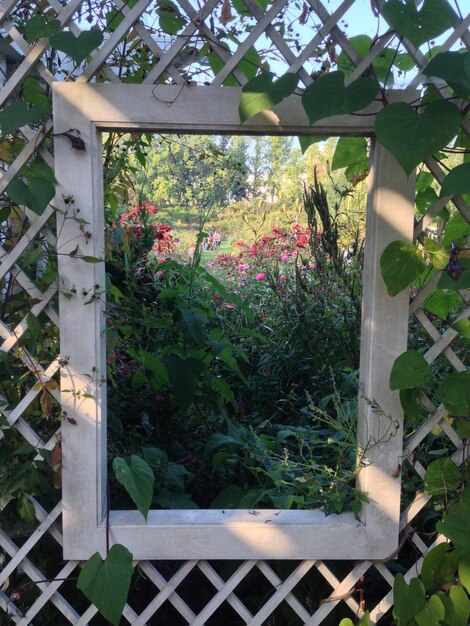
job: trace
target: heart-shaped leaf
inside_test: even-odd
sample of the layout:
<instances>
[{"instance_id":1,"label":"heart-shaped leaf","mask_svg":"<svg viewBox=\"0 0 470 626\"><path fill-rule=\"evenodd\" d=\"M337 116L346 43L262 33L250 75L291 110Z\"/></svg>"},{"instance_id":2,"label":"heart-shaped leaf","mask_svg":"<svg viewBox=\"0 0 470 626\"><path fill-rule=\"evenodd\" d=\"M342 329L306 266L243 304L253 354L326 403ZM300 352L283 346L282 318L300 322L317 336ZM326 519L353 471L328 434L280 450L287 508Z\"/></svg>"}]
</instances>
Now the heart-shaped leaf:
<instances>
[{"instance_id":1,"label":"heart-shaped leaf","mask_svg":"<svg viewBox=\"0 0 470 626\"><path fill-rule=\"evenodd\" d=\"M21 93L24 100L31 104L41 108L45 111L48 111L50 107L50 100L38 80L32 77L27 77L23 84Z\"/></svg>"},{"instance_id":2,"label":"heart-shaped leaf","mask_svg":"<svg viewBox=\"0 0 470 626\"><path fill-rule=\"evenodd\" d=\"M459 109L453 104L446 101L440 100L428 104L422 114L418 115L410 105L405 103L394 103L382 109L376 117L375 126L376 135L379 142L393 154L408 176L415 167L427 158L450 143L460 128L461 118Z\"/></svg>"},{"instance_id":3,"label":"heart-shaped leaf","mask_svg":"<svg viewBox=\"0 0 470 626\"><path fill-rule=\"evenodd\" d=\"M55 19L49 22L41 15L33 15L25 24L24 31L25 29L25 37L30 43L41 37L49 37L60 30L61 24L59 20Z\"/></svg>"},{"instance_id":4,"label":"heart-shaped leaf","mask_svg":"<svg viewBox=\"0 0 470 626\"><path fill-rule=\"evenodd\" d=\"M458 195L461 194L470 194L470 163L467 162L457 166L449 172L442 182L441 189L441 197Z\"/></svg>"},{"instance_id":5,"label":"heart-shaped leaf","mask_svg":"<svg viewBox=\"0 0 470 626\"><path fill-rule=\"evenodd\" d=\"M405 580L403 574L399 573L395 577L393 591L394 603L393 614L396 620L397 626L406 626L410 621L414 617L425 607L425 591L423 583L418 578L411 578L409 586Z\"/></svg>"},{"instance_id":6,"label":"heart-shaped leaf","mask_svg":"<svg viewBox=\"0 0 470 626\"><path fill-rule=\"evenodd\" d=\"M19 205L26 206L37 214L41 215L55 194L55 189L53 184L49 181L43 178L32 178L26 183L19 179L13 180L7 188L7 193L13 202Z\"/></svg>"},{"instance_id":7,"label":"heart-shaped leaf","mask_svg":"<svg viewBox=\"0 0 470 626\"><path fill-rule=\"evenodd\" d=\"M466 371L449 374L443 379L439 389L439 399L443 402L445 407L452 415L462 417L470 417L470 371Z\"/></svg>"},{"instance_id":8,"label":"heart-shaped leaf","mask_svg":"<svg viewBox=\"0 0 470 626\"><path fill-rule=\"evenodd\" d=\"M452 51L437 54L431 60L423 71L424 75L440 78L446 81L449 85L457 94L467 98L470 96L470 52L465 52Z\"/></svg>"},{"instance_id":9,"label":"heart-shaped leaf","mask_svg":"<svg viewBox=\"0 0 470 626\"><path fill-rule=\"evenodd\" d=\"M33 106L29 107L26 102L15 102L0 111L0 127L3 135L6 135L21 127L31 123L37 122L45 116L46 112L43 107Z\"/></svg>"},{"instance_id":10,"label":"heart-shaped leaf","mask_svg":"<svg viewBox=\"0 0 470 626\"><path fill-rule=\"evenodd\" d=\"M302 97L302 102L311 125L321 119L336 115L347 114L364 109L373 101L379 90L379 86L376 80L361 77L356 80L346 87L344 83L345 76L343 72L335 71L319 77L306 89Z\"/></svg>"},{"instance_id":11,"label":"heart-shaped leaf","mask_svg":"<svg viewBox=\"0 0 470 626\"><path fill-rule=\"evenodd\" d=\"M456 549L465 552L470 552L470 534L468 531L468 521L470 518L470 486L467 485L460 500L451 504L448 511L444 516L442 520L437 522L436 526L436 530L452 541Z\"/></svg>"},{"instance_id":12,"label":"heart-shaped leaf","mask_svg":"<svg viewBox=\"0 0 470 626\"><path fill-rule=\"evenodd\" d=\"M54 34L50 38L50 42L53 47L65 53L73 59L77 64L84 60L91 52L99 47L103 40L103 33L98 30L92 30L88 31L83 31L77 38L72 32L62 32Z\"/></svg>"},{"instance_id":13,"label":"heart-shaped leaf","mask_svg":"<svg viewBox=\"0 0 470 626\"><path fill-rule=\"evenodd\" d=\"M421 354L414 350L408 350L402 354L394 361L390 376L390 390L409 389L430 383L431 375L430 367L428 363Z\"/></svg>"},{"instance_id":14,"label":"heart-shaped leaf","mask_svg":"<svg viewBox=\"0 0 470 626\"><path fill-rule=\"evenodd\" d=\"M324 137L308 136L299 136L298 139L300 147L302 154L304 154L311 145L324 141Z\"/></svg>"},{"instance_id":15,"label":"heart-shaped leaf","mask_svg":"<svg viewBox=\"0 0 470 626\"><path fill-rule=\"evenodd\" d=\"M113 467L117 480L122 484L137 507L146 520L151 504L153 495L154 473L148 464L140 457L132 454L130 464L120 457L116 457L113 461Z\"/></svg>"},{"instance_id":16,"label":"heart-shaped leaf","mask_svg":"<svg viewBox=\"0 0 470 626\"><path fill-rule=\"evenodd\" d=\"M77 587L96 607L105 618L115 626L118 626L127 598L134 569L132 563L132 555L123 545L115 544L110 549L104 562L97 551L84 565L78 578Z\"/></svg>"},{"instance_id":17,"label":"heart-shaped leaf","mask_svg":"<svg viewBox=\"0 0 470 626\"><path fill-rule=\"evenodd\" d=\"M422 257L414 245L406 241L398 240L388 244L381 256L380 265L383 278L390 296L396 295L404 289L424 271L426 266Z\"/></svg>"},{"instance_id":18,"label":"heart-shaped leaf","mask_svg":"<svg viewBox=\"0 0 470 626\"><path fill-rule=\"evenodd\" d=\"M239 107L239 111L240 119L242 123L259 112L270 109L281 102L287 97L293 93L297 86L298 82L298 77L296 74L288 73L282 76L278 80L274 80L274 74L270 72L266 72L259 75L248 81L243 87Z\"/></svg>"},{"instance_id":19,"label":"heart-shaped leaf","mask_svg":"<svg viewBox=\"0 0 470 626\"><path fill-rule=\"evenodd\" d=\"M186 23L186 19L182 15L179 10L177 5L170 0L160 0L157 11L161 30L167 34L176 35Z\"/></svg>"},{"instance_id":20,"label":"heart-shaped leaf","mask_svg":"<svg viewBox=\"0 0 470 626\"><path fill-rule=\"evenodd\" d=\"M450 490L455 490L459 487L461 480L461 474L459 469L451 459L447 458L443 458L435 461L430 464L426 471L424 481L425 492L431 496L446 495Z\"/></svg>"},{"instance_id":21,"label":"heart-shaped leaf","mask_svg":"<svg viewBox=\"0 0 470 626\"><path fill-rule=\"evenodd\" d=\"M391 27L410 40L415 46L419 47L424 43L433 39L455 25L457 16L445 0L424 0L419 12L414 1L415 0L388 0L384 5L382 11L383 15Z\"/></svg>"}]
</instances>

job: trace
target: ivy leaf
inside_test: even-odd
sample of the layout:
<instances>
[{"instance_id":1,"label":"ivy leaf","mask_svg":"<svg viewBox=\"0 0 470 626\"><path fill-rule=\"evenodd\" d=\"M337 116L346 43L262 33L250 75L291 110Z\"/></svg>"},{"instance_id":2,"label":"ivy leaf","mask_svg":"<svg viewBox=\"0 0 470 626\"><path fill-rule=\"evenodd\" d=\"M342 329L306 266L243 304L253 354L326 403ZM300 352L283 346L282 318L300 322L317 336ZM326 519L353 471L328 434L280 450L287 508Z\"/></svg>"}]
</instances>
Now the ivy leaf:
<instances>
[{"instance_id":1,"label":"ivy leaf","mask_svg":"<svg viewBox=\"0 0 470 626\"><path fill-rule=\"evenodd\" d=\"M424 271L426 266L422 257L414 245L406 241L398 240L388 244L382 254L380 261L381 270L383 278L390 296L396 295L404 289Z\"/></svg>"},{"instance_id":2,"label":"ivy leaf","mask_svg":"<svg viewBox=\"0 0 470 626\"><path fill-rule=\"evenodd\" d=\"M451 88L458 94L466 98L470 97L470 52L449 51L449 52L440 53L433 57L423 71L424 75L440 78L446 81Z\"/></svg>"},{"instance_id":3,"label":"ivy leaf","mask_svg":"<svg viewBox=\"0 0 470 626\"><path fill-rule=\"evenodd\" d=\"M97 551L84 565L78 578L77 587L93 603L103 616L115 626L118 626L127 598L134 569L132 563L132 555L123 545L115 544L110 549L104 562Z\"/></svg>"},{"instance_id":4,"label":"ivy leaf","mask_svg":"<svg viewBox=\"0 0 470 626\"><path fill-rule=\"evenodd\" d=\"M272 108L294 92L298 83L298 75L291 73L287 73L279 78L278 80L274 80L274 74L270 72L265 72L248 81L243 87L239 107L239 114L241 123L260 112Z\"/></svg>"},{"instance_id":5,"label":"ivy leaf","mask_svg":"<svg viewBox=\"0 0 470 626\"><path fill-rule=\"evenodd\" d=\"M60 32L50 37L50 42L53 47L65 53L78 64L82 62L91 52L99 47L103 40L103 33L98 30L82 31L77 38L72 32Z\"/></svg>"},{"instance_id":6,"label":"ivy leaf","mask_svg":"<svg viewBox=\"0 0 470 626\"><path fill-rule=\"evenodd\" d=\"M407 38L417 47L421 46L422 44L435 38L450 28L454 26L457 18L454 12L445 0L424 0L419 12L416 6L414 0L388 0L384 5L382 11L383 15L391 27Z\"/></svg>"},{"instance_id":7,"label":"ivy leaf","mask_svg":"<svg viewBox=\"0 0 470 626\"><path fill-rule=\"evenodd\" d=\"M393 613L398 626L405 626L425 607L425 589L422 581L417 578L411 578L409 586L405 580L403 574L397 573L395 579L393 589L394 604Z\"/></svg>"},{"instance_id":8,"label":"ivy leaf","mask_svg":"<svg viewBox=\"0 0 470 626\"><path fill-rule=\"evenodd\" d=\"M443 379L439 388L439 397L442 402L451 415L459 417L470 417L470 371L465 371L449 374Z\"/></svg>"},{"instance_id":9,"label":"ivy leaf","mask_svg":"<svg viewBox=\"0 0 470 626\"><path fill-rule=\"evenodd\" d=\"M346 87L344 83L345 75L340 71L335 71L319 77L306 89L302 97L302 102L311 125L321 119L336 115L347 114L364 109L373 101L379 90L378 81L368 78L360 77Z\"/></svg>"},{"instance_id":10,"label":"ivy leaf","mask_svg":"<svg viewBox=\"0 0 470 626\"><path fill-rule=\"evenodd\" d=\"M41 37L49 37L60 30L61 26L61 22L56 19L52 20L49 22L41 15L35 15L26 22L24 27L25 37L29 43L34 41Z\"/></svg>"},{"instance_id":11,"label":"ivy leaf","mask_svg":"<svg viewBox=\"0 0 470 626\"><path fill-rule=\"evenodd\" d=\"M451 196L470 193L470 163L467 162L457 166L450 171L442 181L440 197Z\"/></svg>"},{"instance_id":12,"label":"ivy leaf","mask_svg":"<svg viewBox=\"0 0 470 626\"><path fill-rule=\"evenodd\" d=\"M409 104L401 102L388 105L378 113L375 123L375 130L378 141L392 153L408 176L417 165L436 152L448 145L459 130L461 121L460 111L454 104L441 100L432 102L426 106L422 114L418 115Z\"/></svg>"},{"instance_id":13,"label":"ivy leaf","mask_svg":"<svg viewBox=\"0 0 470 626\"><path fill-rule=\"evenodd\" d=\"M140 457L132 454L130 464L120 457L116 457L113 461L113 469L117 479L124 487L129 495L146 520L151 505L153 494L154 475L152 470L148 464Z\"/></svg>"},{"instance_id":14,"label":"ivy leaf","mask_svg":"<svg viewBox=\"0 0 470 626\"><path fill-rule=\"evenodd\" d=\"M12 201L19 205L27 206L36 214L42 214L49 203L54 196L55 192L54 185L49 181L43 178L30 178L27 184L20 179L16 179L11 182L7 189L7 193Z\"/></svg>"},{"instance_id":15,"label":"ivy leaf","mask_svg":"<svg viewBox=\"0 0 470 626\"><path fill-rule=\"evenodd\" d=\"M460 470L450 458L443 458L435 461L429 465L425 474L424 483L424 489L430 496L447 495L449 491L454 491L459 487L461 480Z\"/></svg>"},{"instance_id":16,"label":"ivy leaf","mask_svg":"<svg viewBox=\"0 0 470 626\"><path fill-rule=\"evenodd\" d=\"M428 363L421 354L414 350L408 350L395 359L391 370L389 386L391 390L410 389L429 383L431 379L431 371Z\"/></svg>"},{"instance_id":17,"label":"ivy leaf","mask_svg":"<svg viewBox=\"0 0 470 626\"><path fill-rule=\"evenodd\" d=\"M0 126L2 133L4 136L28 124L40 121L45 115L47 111L40 107L36 106L30 106L25 102L15 102L0 111Z\"/></svg>"}]
</instances>

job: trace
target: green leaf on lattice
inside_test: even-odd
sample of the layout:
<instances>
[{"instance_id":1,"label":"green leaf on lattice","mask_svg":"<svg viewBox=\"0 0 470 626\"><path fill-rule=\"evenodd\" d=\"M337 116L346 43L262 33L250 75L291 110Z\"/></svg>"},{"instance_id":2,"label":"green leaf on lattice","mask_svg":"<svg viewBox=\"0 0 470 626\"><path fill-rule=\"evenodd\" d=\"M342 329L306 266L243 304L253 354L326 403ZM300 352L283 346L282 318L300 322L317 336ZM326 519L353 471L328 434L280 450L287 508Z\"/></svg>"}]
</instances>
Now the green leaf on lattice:
<instances>
[{"instance_id":1,"label":"green leaf on lattice","mask_svg":"<svg viewBox=\"0 0 470 626\"><path fill-rule=\"evenodd\" d=\"M466 194L470 194L470 163L464 163L453 168L447 175L442 182L440 195L442 197Z\"/></svg>"},{"instance_id":2,"label":"green leaf on lattice","mask_svg":"<svg viewBox=\"0 0 470 626\"><path fill-rule=\"evenodd\" d=\"M36 79L31 77L27 77L22 86L21 93L23 100L44 110L44 111L48 111L51 105L50 100L44 89L42 87L40 82Z\"/></svg>"},{"instance_id":3,"label":"green leaf on lattice","mask_svg":"<svg viewBox=\"0 0 470 626\"><path fill-rule=\"evenodd\" d=\"M410 349L396 358L393 364L390 376L390 389L394 390L405 389L409 389L428 384L431 380L431 371L428 363L421 354L414 350Z\"/></svg>"},{"instance_id":4,"label":"green leaf on lattice","mask_svg":"<svg viewBox=\"0 0 470 626\"><path fill-rule=\"evenodd\" d=\"M124 487L138 509L146 520L152 502L154 479L154 474L151 468L145 460L136 455L132 455L129 465L122 457L115 457L112 466L117 479Z\"/></svg>"},{"instance_id":5,"label":"green leaf on lattice","mask_svg":"<svg viewBox=\"0 0 470 626\"><path fill-rule=\"evenodd\" d=\"M439 388L438 396L443 403L448 412L452 415L459 417L470 417L470 371L463 371L449 374L443 379Z\"/></svg>"},{"instance_id":6,"label":"green leaf on lattice","mask_svg":"<svg viewBox=\"0 0 470 626\"><path fill-rule=\"evenodd\" d=\"M104 561L97 551L83 566L78 579L77 586L96 607L103 616L115 626L119 624L127 598L134 569L132 562L132 555L123 545L115 544L111 548Z\"/></svg>"},{"instance_id":7,"label":"green leaf on lattice","mask_svg":"<svg viewBox=\"0 0 470 626\"><path fill-rule=\"evenodd\" d=\"M345 76L341 71L335 71L321 76L308 86L302 97L302 102L311 125L321 119L337 115L352 113L366 108L375 98L379 90L379 86L376 80L370 78L360 77L346 87L344 82Z\"/></svg>"},{"instance_id":8,"label":"green leaf on lattice","mask_svg":"<svg viewBox=\"0 0 470 626\"><path fill-rule=\"evenodd\" d=\"M53 47L65 53L78 64L82 62L91 52L99 47L103 40L103 33L98 30L82 31L77 38L72 32L62 32L55 34L50 37L50 42Z\"/></svg>"},{"instance_id":9,"label":"green leaf on lattice","mask_svg":"<svg viewBox=\"0 0 470 626\"><path fill-rule=\"evenodd\" d=\"M16 102L0 111L0 126L3 137L22 127L32 123L38 122L44 118L47 113L46 109L36 106L30 106L25 102Z\"/></svg>"},{"instance_id":10,"label":"green leaf on lattice","mask_svg":"<svg viewBox=\"0 0 470 626\"><path fill-rule=\"evenodd\" d=\"M403 102L393 103L381 110L376 117L375 126L376 135L379 142L391 152L408 176L424 160L449 144L459 131L461 120L460 112L457 106L450 102L441 100L432 102L426 106L422 114L418 115L410 105Z\"/></svg>"},{"instance_id":11,"label":"green leaf on lattice","mask_svg":"<svg viewBox=\"0 0 470 626\"><path fill-rule=\"evenodd\" d=\"M159 16L159 22L161 30L165 33L172 35L176 35L186 24L186 20L180 12L176 4L169 0L161 0L158 5L157 12ZM195 50L196 54L197 50Z\"/></svg>"},{"instance_id":12,"label":"green leaf on lattice","mask_svg":"<svg viewBox=\"0 0 470 626\"><path fill-rule=\"evenodd\" d=\"M424 75L440 78L444 80L453 89L456 94L466 98L470 97L470 52L449 51L449 52L440 53L433 57L423 71Z\"/></svg>"},{"instance_id":13,"label":"green leaf on lattice","mask_svg":"<svg viewBox=\"0 0 470 626\"><path fill-rule=\"evenodd\" d=\"M467 486L463 493L459 502L455 502L450 506L448 511L444 516L442 520L437 522L436 527L437 531L441 533L453 542L456 549L466 552L470 552L470 534L468 530L468 522L470 518L470 487Z\"/></svg>"},{"instance_id":14,"label":"green leaf on lattice","mask_svg":"<svg viewBox=\"0 0 470 626\"><path fill-rule=\"evenodd\" d=\"M461 482L461 474L459 469L451 459L447 458L441 458L431 463L427 469L424 479L424 488L427 494L431 496L447 495L449 491L455 491L459 486Z\"/></svg>"},{"instance_id":15,"label":"green leaf on lattice","mask_svg":"<svg viewBox=\"0 0 470 626\"><path fill-rule=\"evenodd\" d=\"M41 15L33 15L24 25L25 37L29 43L30 43L42 37L49 37L60 30L61 26L61 22L56 19L49 21Z\"/></svg>"},{"instance_id":16,"label":"green leaf on lattice","mask_svg":"<svg viewBox=\"0 0 470 626\"><path fill-rule=\"evenodd\" d=\"M450 327L457 331L460 336L466 339L470 339L470 319L464 318L453 323Z\"/></svg>"},{"instance_id":17,"label":"green leaf on lattice","mask_svg":"<svg viewBox=\"0 0 470 626\"><path fill-rule=\"evenodd\" d=\"M454 578L455 569L457 565L457 556L455 552L450 550L450 544L443 542L433 548L425 555L421 571L421 578L426 590L430 589L434 584L440 587L447 583L452 582Z\"/></svg>"},{"instance_id":18,"label":"green leaf on lattice","mask_svg":"<svg viewBox=\"0 0 470 626\"><path fill-rule=\"evenodd\" d=\"M425 602L425 589L422 581L413 577L408 585L402 573L398 573L395 577L393 589L393 594L394 602L393 613L397 626L405 626L424 608Z\"/></svg>"},{"instance_id":19,"label":"green leaf on lattice","mask_svg":"<svg viewBox=\"0 0 470 626\"><path fill-rule=\"evenodd\" d=\"M380 261L381 273L390 296L396 295L408 286L425 270L426 266L424 261L420 253L414 245L405 241L398 240L388 244L382 254Z\"/></svg>"},{"instance_id":20,"label":"green leaf on lattice","mask_svg":"<svg viewBox=\"0 0 470 626\"><path fill-rule=\"evenodd\" d=\"M388 0L384 5L382 11L383 15L392 28L412 42L415 46L419 47L424 43L433 39L443 33L454 25L457 19L456 15L449 5L445 0L424 0L419 11L414 0Z\"/></svg>"},{"instance_id":21,"label":"green leaf on lattice","mask_svg":"<svg viewBox=\"0 0 470 626\"><path fill-rule=\"evenodd\" d=\"M441 626L443 622L442 621L445 616L445 607L443 601L435 594L428 599L425 606L414 618L418 626Z\"/></svg>"},{"instance_id":22,"label":"green leaf on lattice","mask_svg":"<svg viewBox=\"0 0 470 626\"><path fill-rule=\"evenodd\" d=\"M248 81L243 87L239 107L239 114L241 123L260 112L272 108L294 92L298 83L298 78L296 74L288 73L275 80L275 75L270 72L265 72Z\"/></svg>"},{"instance_id":23,"label":"green leaf on lattice","mask_svg":"<svg viewBox=\"0 0 470 626\"><path fill-rule=\"evenodd\" d=\"M460 580L463 585L470 594L470 553L462 555L459 559L458 564L458 572Z\"/></svg>"},{"instance_id":24,"label":"green leaf on lattice","mask_svg":"<svg viewBox=\"0 0 470 626\"><path fill-rule=\"evenodd\" d=\"M7 189L7 194L13 202L21 206L26 206L32 210L36 214L42 214L54 196L55 192L54 185L48 180L41 178L30 178L27 184L22 180L16 179L11 182Z\"/></svg>"}]
</instances>

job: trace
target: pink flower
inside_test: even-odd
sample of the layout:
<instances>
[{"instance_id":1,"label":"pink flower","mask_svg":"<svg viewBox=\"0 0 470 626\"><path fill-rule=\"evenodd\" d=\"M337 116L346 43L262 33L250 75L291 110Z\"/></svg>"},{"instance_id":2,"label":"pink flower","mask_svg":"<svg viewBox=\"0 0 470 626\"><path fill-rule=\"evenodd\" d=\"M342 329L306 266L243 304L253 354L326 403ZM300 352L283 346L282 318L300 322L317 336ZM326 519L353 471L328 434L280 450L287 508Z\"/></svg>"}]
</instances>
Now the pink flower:
<instances>
[{"instance_id":1,"label":"pink flower","mask_svg":"<svg viewBox=\"0 0 470 626\"><path fill-rule=\"evenodd\" d=\"M238 270L243 271L244 271L250 268L248 263L242 263L238 265Z\"/></svg>"},{"instance_id":2,"label":"pink flower","mask_svg":"<svg viewBox=\"0 0 470 626\"><path fill-rule=\"evenodd\" d=\"M255 276L255 280L260 281L264 280L266 278L266 274L262 272L260 272Z\"/></svg>"},{"instance_id":3,"label":"pink flower","mask_svg":"<svg viewBox=\"0 0 470 626\"><path fill-rule=\"evenodd\" d=\"M281 281L286 280L286 275L282 274L279 276L279 280Z\"/></svg>"},{"instance_id":4,"label":"pink flower","mask_svg":"<svg viewBox=\"0 0 470 626\"><path fill-rule=\"evenodd\" d=\"M282 256L280 257L282 262L285 262L289 260L289 255L287 254L282 254L284 255L280 255Z\"/></svg>"}]
</instances>

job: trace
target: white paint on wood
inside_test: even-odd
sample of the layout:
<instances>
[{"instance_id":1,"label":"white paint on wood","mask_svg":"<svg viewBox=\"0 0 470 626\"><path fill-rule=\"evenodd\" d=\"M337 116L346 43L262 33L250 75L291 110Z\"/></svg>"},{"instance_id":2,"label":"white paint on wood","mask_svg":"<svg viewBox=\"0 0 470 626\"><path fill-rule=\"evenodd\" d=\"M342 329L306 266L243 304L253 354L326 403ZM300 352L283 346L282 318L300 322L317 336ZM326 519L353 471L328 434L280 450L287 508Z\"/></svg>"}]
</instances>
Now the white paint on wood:
<instances>
[{"instance_id":1,"label":"white paint on wood","mask_svg":"<svg viewBox=\"0 0 470 626\"><path fill-rule=\"evenodd\" d=\"M309 126L298 96L292 96L270 113L260 114L241 127L238 112L240 88L171 86L62 84L54 84L54 127L56 134L77 127L86 145L86 151L71 150L69 142L59 135L55 139L56 176L59 182L57 205L64 211L59 229L59 287L73 297L61 297L61 353L67 362L62 371L63 405L69 419L63 426L64 553L67 558L87 558L97 550L104 554L106 543L106 375L104 324L104 263L87 264L79 256L104 257L104 219L101 154L101 131L109 129L141 129L171 132L245 134L367 135L373 133L373 114L378 110L376 102L369 109L371 116L338 116ZM408 305L406 292L395 298L388 297L378 268L382 249L395 238L411 240L413 230L414 177L407 179L393 158L381 147L374 148L369 193L361 358L361 384L365 397L377 402L384 414L363 402L358 426L361 443L367 450L366 466L359 472L359 487L367 492L370 500L357 520L352 513L326 516L320 511L151 511L146 522L138 511L110 511L109 541L126 545L137 559L262 558L287 559L320 558L341 559L382 558L395 550L398 538L400 478L393 477L401 456L401 410L396 393L388 391L388 377L393 360L406 348ZM87 237L74 220L72 211L79 208L78 217L86 220ZM75 205L63 202L72 195Z\"/></svg>"}]
</instances>

